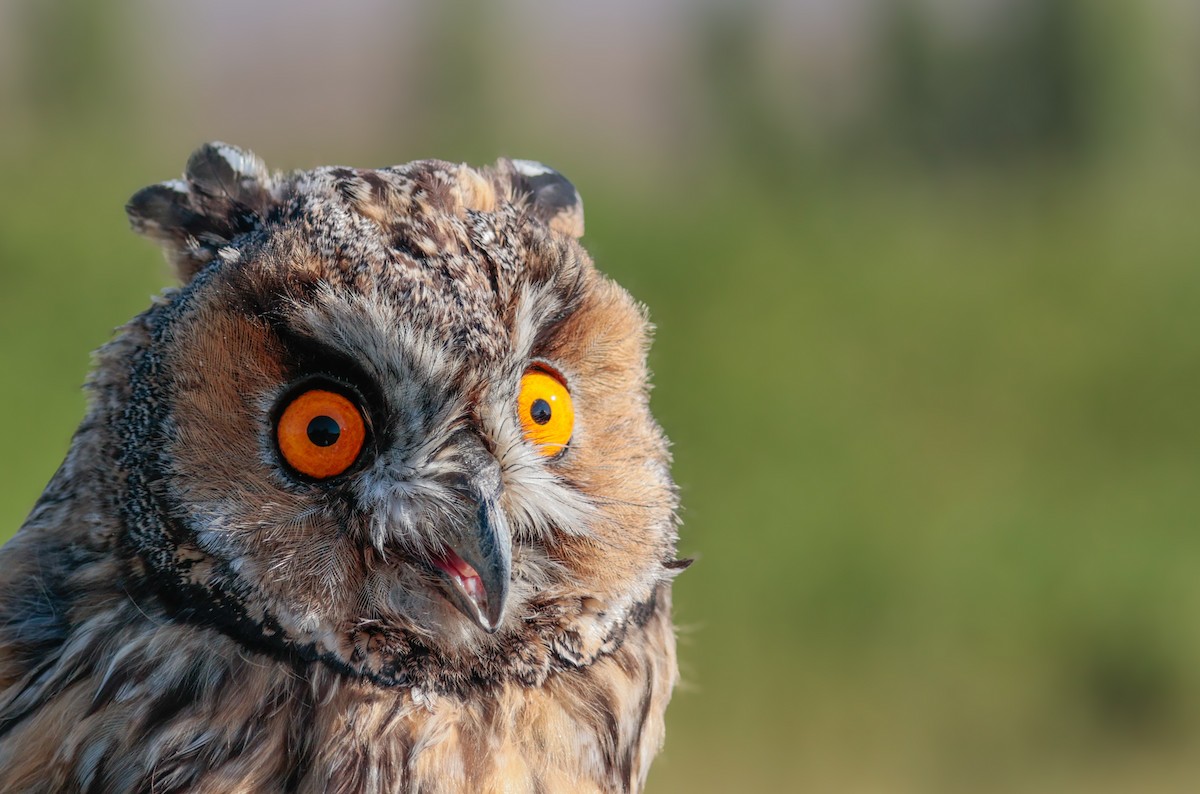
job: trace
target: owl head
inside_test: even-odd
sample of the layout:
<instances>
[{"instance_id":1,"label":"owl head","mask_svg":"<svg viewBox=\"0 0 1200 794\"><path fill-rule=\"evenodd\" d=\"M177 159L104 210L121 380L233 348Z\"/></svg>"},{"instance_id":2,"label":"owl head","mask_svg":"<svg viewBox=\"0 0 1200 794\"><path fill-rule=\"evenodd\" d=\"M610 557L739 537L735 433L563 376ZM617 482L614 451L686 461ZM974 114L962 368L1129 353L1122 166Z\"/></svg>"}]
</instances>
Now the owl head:
<instances>
[{"instance_id":1,"label":"owl head","mask_svg":"<svg viewBox=\"0 0 1200 794\"><path fill-rule=\"evenodd\" d=\"M101 355L101 376L124 381L129 400L107 417L123 488L121 546L138 575L136 586L167 605L176 618L212 625L253 648L306 663L317 661L379 683L448 688L512 679L534 684L555 669L584 665L613 648L654 606L655 593L682 567L675 559L676 501L666 441L649 410L645 359L649 327L642 306L596 270L578 241L583 231L582 203L571 182L539 163L507 159L481 169L432 160L376 170L329 167L288 174L271 173L250 153L217 142L194 152L182 178L138 191L126 207L135 230L161 243L183 282L127 327Z\"/></svg>"}]
</instances>

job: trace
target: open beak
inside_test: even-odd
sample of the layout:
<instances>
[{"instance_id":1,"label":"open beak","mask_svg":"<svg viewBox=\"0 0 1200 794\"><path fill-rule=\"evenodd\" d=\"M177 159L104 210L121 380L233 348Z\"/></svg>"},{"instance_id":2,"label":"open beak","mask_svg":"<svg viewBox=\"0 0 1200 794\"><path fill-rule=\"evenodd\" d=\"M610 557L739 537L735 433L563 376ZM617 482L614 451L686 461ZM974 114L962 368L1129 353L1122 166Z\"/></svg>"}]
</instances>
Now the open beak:
<instances>
[{"instance_id":1,"label":"open beak","mask_svg":"<svg viewBox=\"0 0 1200 794\"><path fill-rule=\"evenodd\" d=\"M450 602L487 633L494 633L502 622L507 602L511 576L512 560L511 538L506 520L496 501L496 494L483 495L476 493L478 500L475 526L466 525L433 562L433 566L441 573L447 585L446 589Z\"/></svg>"}]
</instances>

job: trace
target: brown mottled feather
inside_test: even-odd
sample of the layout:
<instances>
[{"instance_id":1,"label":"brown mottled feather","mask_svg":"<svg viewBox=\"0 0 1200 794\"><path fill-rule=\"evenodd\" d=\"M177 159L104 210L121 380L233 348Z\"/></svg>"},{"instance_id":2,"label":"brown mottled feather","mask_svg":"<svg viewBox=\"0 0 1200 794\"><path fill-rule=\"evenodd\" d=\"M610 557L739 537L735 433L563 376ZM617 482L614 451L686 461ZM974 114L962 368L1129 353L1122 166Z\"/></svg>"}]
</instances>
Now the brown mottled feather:
<instances>
[{"instance_id":1,"label":"brown mottled feather","mask_svg":"<svg viewBox=\"0 0 1200 794\"><path fill-rule=\"evenodd\" d=\"M677 675L669 585L681 567L675 559L676 500L665 439L648 411L645 313L621 288L597 272L576 239L583 231L582 204L568 181L540 164L506 160L484 170L430 160L377 171L338 168L272 175L252 154L213 143L192 156L183 180L147 188L129 202L134 228L161 243L184 282L123 328L97 356L90 407L63 463L18 534L0 553L0 789L17 792L620 792L640 790L664 732L664 713ZM370 425L370 448L348 473L323 484L298 479L281 464L271 431L282 399L314 376L352 385ZM490 634L451 603L431 561L464 532L474 532L487 504L512 547L506 609ZM524 440L514 411L517 383L532 362L543 362L564 376L576 408L575 431L566 453L546 459ZM498 478L491 497L473 489L493 470Z\"/></svg>"}]
</instances>

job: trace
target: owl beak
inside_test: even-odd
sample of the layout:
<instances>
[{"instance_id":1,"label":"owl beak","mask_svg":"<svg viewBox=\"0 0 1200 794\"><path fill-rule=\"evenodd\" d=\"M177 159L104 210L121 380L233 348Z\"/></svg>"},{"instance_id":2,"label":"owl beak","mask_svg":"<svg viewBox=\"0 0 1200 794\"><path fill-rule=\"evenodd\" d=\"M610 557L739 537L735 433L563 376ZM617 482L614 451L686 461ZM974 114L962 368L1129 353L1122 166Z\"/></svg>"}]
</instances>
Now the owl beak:
<instances>
[{"instance_id":1,"label":"owl beak","mask_svg":"<svg viewBox=\"0 0 1200 794\"><path fill-rule=\"evenodd\" d=\"M433 564L448 584L446 588L450 602L487 633L494 633L502 623L507 602L511 576L512 560L511 538L505 517L494 496L479 499L475 527L468 527L450 542Z\"/></svg>"}]
</instances>

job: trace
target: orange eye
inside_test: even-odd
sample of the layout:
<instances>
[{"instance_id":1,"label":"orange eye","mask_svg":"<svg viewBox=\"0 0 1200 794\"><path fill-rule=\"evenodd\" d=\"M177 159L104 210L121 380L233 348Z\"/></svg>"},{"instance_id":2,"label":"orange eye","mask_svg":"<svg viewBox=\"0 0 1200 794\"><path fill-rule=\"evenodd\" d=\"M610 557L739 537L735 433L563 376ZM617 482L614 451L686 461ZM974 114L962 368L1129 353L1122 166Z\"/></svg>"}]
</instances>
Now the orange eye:
<instances>
[{"instance_id":1,"label":"orange eye","mask_svg":"<svg viewBox=\"0 0 1200 794\"><path fill-rule=\"evenodd\" d=\"M300 394L287 405L277 423L276 434L280 452L289 465L299 472L315 479L326 479L343 473L356 461L364 444L366 432L363 417L356 405L341 394L321 389L313 389Z\"/></svg>"},{"instance_id":2,"label":"orange eye","mask_svg":"<svg viewBox=\"0 0 1200 794\"><path fill-rule=\"evenodd\" d=\"M519 417L525 437L536 446L542 455L553 456L562 452L570 441L573 433L574 416L571 397L564 383L558 378L546 371L539 369L530 369L522 378L517 403Z\"/></svg>"}]
</instances>

